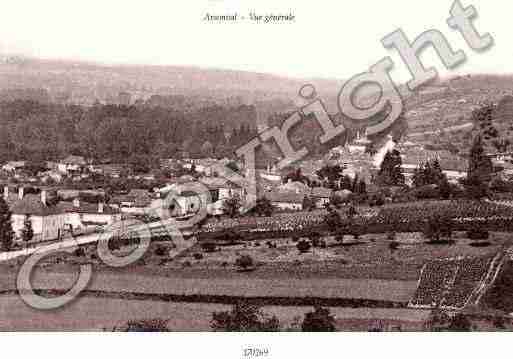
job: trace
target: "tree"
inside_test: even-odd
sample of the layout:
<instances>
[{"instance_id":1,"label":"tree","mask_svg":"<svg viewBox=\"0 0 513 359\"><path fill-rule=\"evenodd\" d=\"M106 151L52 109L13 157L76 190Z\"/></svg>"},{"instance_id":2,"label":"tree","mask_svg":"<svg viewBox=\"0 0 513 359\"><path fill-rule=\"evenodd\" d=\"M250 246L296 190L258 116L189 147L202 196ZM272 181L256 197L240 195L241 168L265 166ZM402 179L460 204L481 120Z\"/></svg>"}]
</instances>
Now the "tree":
<instances>
[{"instance_id":1,"label":"tree","mask_svg":"<svg viewBox=\"0 0 513 359\"><path fill-rule=\"evenodd\" d=\"M366 186L366 182L362 179L361 179L355 189L355 193L357 193L361 195L363 195L367 194Z\"/></svg>"},{"instance_id":2,"label":"tree","mask_svg":"<svg viewBox=\"0 0 513 359\"><path fill-rule=\"evenodd\" d=\"M443 180L448 178L442 171L439 161L436 159L432 161L430 159L424 163L419 165L414 171L412 180L414 187L419 188L427 185L438 184Z\"/></svg>"},{"instance_id":3,"label":"tree","mask_svg":"<svg viewBox=\"0 0 513 359\"><path fill-rule=\"evenodd\" d=\"M245 332L249 332L253 331L260 332L278 331L280 328L279 320L274 316L270 317L265 315L259 306L243 301L234 305L230 311L226 311L214 312L212 315L211 326L214 331Z\"/></svg>"},{"instance_id":4,"label":"tree","mask_svg":"<svg viewBox=\"0 0 513 359\"><path fill-rule=\"evenodd\" d=\"M0 239L3 252L4 251L8 251L12 248L14 240L14 233L12 228L11 217L11 213L8 206L2 196L0 199Z\"/></svg>"},{"instance_id":5,"label":"tree","mask_svg":"<svg viewBox=\"0 0 513 359\"><path fill-rule=\"evenodd\" d=\"M491 180L493 170L493 166L490 158L485 154L482 142L481 136L478 135L474 140L469 156L469 162L468 166L467 177L464 182L467 192L468 197L478 199L485 197L488 192L489 183Z\"/></svg>"},{"instance_id":6,"label":"tree","mask_svg":"<svg viewBox=\"0 0 513 359\"><path fill-rule=\"evenodd\" d=\"M264 196L264 197L257 199L255 206L252 211L255 213L260 216L268 216L266 217L272 216L273 213L275 208L274 207L269 199Z\"/></svg>"},{"instance_id":7,"label":"tree","mask_svg":"<svg viewBox=\"0 0 513 359\"><path fill-rule=\"evenodd\" d=\"M444 199L448 199L451 197L452 191L452 187L447 178L448 177L443 177L438 184L438 188L440 193L440 196Z\"/></svg>"},{"instance_id":8,"label":"tree","mask_svg":"<svg viewBox=\"0 0 513 359\"><path fill-rule=\"evenodd\" d=\"M437 302L437 307L433 308L428 318L425 323L425 329L429 331L436 332L442 331L446 329L450 323L451 319L446 312L439 308L438 304Z\"/></svg>"},{"instance_id":9,"label":"tree","mask_svg":"<svg viewBox=\"0 0 513 359\"><path fill-rule=\"evenodd\" d=\"M315 201L309 196L308 195L303 198L302 206L303 210L311 211L315 209L316 207Z\"/></svg>"},{"instance_id":10,"label":"tree","mask_svg":"<svg viewBox=\"0 0 513 359\"><path fill-rule=\"evenodd\" d=\"M472 331L472 324L465 314L459 313L452 318L450 323L447 329L450 331L455 332L467 332Z\"/></svg>"},{"instance_id":11,"label":"tree","mask_svg":"<svg viewBox=\"0 0 513 359\"><path fill-rule=\"evenodd\" d=\"M329 208L328 207L328 212L325 216L324 218L324 222L331 233L336 233L341 226L342 224L342 219L340 215L336 210Z\"/></svg>"},{"instance_id":12,"label":"tree","mask_svg":"<svg viewBox=\"0 0 513 359\"><path fill-rule=\"evenodd\" d=\"M340 209L344 203L344 201L340 195L334 194L331 197L330 195L329 202L325 205L327 206L331 206L337 209Z\"/></svg>"},{"instance_id":13,"label":"tree","mask_svg":"<svg viewBox=\"0 0 513 359\"><path fill-rule=\"evenodd\" d=\"M300 182L305 184L308 185L310 184L310 181L307 177L302 174L302 172L301 168L297 168L297 169L292 171L285 176L283 180L283 183L287 183L289 180L293 182Z\"/></svg>"},{"instance_id":14,"label":"tree","mask_svg":"<svg viewBox=\"0 0 513 359\"><path fill-rule=\"evenodd\" d=\"M453 229L453 223L452 219L439 214L435 214L430 217L426 223L423 231L423 235L428 239L432 241L439 241L442 239L450 239L452 235Z\"/></svg>"},{"instance_id":15,"label":"tree","mask_svg":"<svg viewBox=\"0 0 513 359\"><path fill-rule=\"evenodd\" d=\"M153 159L148 156L133 154L128 160L128 164L129 164L134 174L144 174L149 172L151 168L152 163L154 162Z\"/></svg>"},{"instance_id":16,"label":"tree","mask_svg":"<svg viewBox=\"0 0 513 359\"><path fill-rule=\"evenodd\" d=\"M493 165L490 158L486 154L484 150L481 136L476 136L473 143L469 156L469 161L467 175L468 178L476 176L481 180L485 182L489 182L491 180L491 176L493 172Z\"/></svg>"},{"instance_id":17,"label":"tree","mask_svg":"<svg viewBox=\"0 0 513 359\"><path fill-rule=\"evenodd\" d=\"M318 306L314 307L314 311L306 313L301 327L303 332L331 332L335 331L335 317L331 314L329 309Z\"/></svg>"},{"instance_id":18,"label":"tree","mask_svg":"<svg viewBox=\"0 0 513 359\"><path fill-rule=\"evenodd\" d=\"M223 203L223 212L232 218L233 218L238 215L241 207L241 201L239 196L238 195L234 195L233 197L226 199Z\"/></svg>"},{"instance_id":19,"label":"tree","mask_svg":"<svg viewBox=\"0 0 513 359\"><path fill-rule=\"evenodd\" d=\"M376 184L383 186L400 186L405 184L405 178L402 172L402 161L401 157L400 152L396 150L387 151L381 164L380 169L377 176L375 180Z\"/></svg>"},{"instance_id":20,"label":"tree","mask_svg":"<svg viewBox=\"0 0 513 359\"><path fill-rule=\"evenodd\" d=\"M348 177L343 175L343 170L344 172L345 167L338 165L331 166L327 165L316 171L316 175L325 183L332 189L341 189L338 183L343 181L345 185L345 189L351 190L351 185L352 185L351 181Z\"/></svg>"},{"instance_id":21,"label":"tree","mask_svg":"<svg viewBox=\"0 0 513 359\"><path fill-rule=\"evenodd\" d=\"M300 253L304 253L308 252L311 248L311 245L309 241L305 240L302 240L298 242L296 246L298 250Z\"/></svg>"},{"instance_id":22,"label":"tree","mask_svg":"<svg viewBox=\"0 0 513 359\"><path fill-rule=\"evenodd\" d=\"M23 241L28 242L32 240L34 236L32 222L29 215L26 215L24 221L24 226L21 233L21 238L22 236Z\"/></svg>"},{"instance_id":23,"label":"tree","mask_svg":"<svg viewBox=\"0 0 513 359\"><path fill-rule=\"evenodd\" d=\"M241 269L241 270L246 271L254 268L255 264L253 258L249 255L240 255L236 260L235 265Z\"/></svg>"},{"instance_id":24,"label":"tree","mask_svg":"<svg viewBox=\"0 0 513 359\"><path fill-rule=\"evenodd\" d=\"M324 222L329 232L336 236L336 240L342 241L345 234L349 234L350 230L350 222L342 220L342 218L339 213L339 212L329 207L327 213L324 218Z\"/></svg>"}]
</instances>

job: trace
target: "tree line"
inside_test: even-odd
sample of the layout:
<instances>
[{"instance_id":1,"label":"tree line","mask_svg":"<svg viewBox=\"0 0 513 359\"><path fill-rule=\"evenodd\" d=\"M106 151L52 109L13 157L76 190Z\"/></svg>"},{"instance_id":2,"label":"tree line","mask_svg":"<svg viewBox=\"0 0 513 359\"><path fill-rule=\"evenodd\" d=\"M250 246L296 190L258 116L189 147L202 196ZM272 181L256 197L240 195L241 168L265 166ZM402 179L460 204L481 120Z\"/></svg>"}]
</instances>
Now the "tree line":
<instances>
[{"instance_id":1,"label":"tree line","mask_svg":"<svg viewBox=\"0 0 513 359\"><path fill-rule=\"evenodd\" d=\"M38 102L26 100L0 102L0 161L23 160L41 161L56 160L72 154L100 160L108 159L114 162L123 163L134 157L177 158L185 153L192 157L233 157L233 153L238 147L251 139L256 133L256 111L254 106L225 107L215 106L192 112L182 112L167 108L141 105L137 106L105 105L98 103L91 107Z\"/></svg>"}]
</instances>

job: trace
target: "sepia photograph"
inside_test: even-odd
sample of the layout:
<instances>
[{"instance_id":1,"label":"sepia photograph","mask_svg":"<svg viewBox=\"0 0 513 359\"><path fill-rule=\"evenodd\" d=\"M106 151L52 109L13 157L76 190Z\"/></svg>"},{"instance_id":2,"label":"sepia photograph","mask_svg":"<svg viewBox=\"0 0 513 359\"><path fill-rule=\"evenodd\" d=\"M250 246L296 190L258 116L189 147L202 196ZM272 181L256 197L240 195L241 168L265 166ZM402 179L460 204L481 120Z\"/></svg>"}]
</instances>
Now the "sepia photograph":
<instances>
[{"instance_id":1,"label":"sepia photograph","mask_svg":"<svg viewBox=\"0 0 513 359\"><path fill-rule=\"evenodd\" d=\"M511 332L513 328L513 53L509 33L512 4L477 0L319 2L230 0L166 1L34 1L3 2L0 29L0 332L81 333L160 332L203 333L188 345L217 332L243 332L294 334L296 342L312 340L309 332L338 332L333 342L347 342L351 333L383 332L387 333L409 332L436 338L436 332ZM271 345L250 345L249 339L234 352L237 358L279 358Z\"/></svg>"}]
</instances>

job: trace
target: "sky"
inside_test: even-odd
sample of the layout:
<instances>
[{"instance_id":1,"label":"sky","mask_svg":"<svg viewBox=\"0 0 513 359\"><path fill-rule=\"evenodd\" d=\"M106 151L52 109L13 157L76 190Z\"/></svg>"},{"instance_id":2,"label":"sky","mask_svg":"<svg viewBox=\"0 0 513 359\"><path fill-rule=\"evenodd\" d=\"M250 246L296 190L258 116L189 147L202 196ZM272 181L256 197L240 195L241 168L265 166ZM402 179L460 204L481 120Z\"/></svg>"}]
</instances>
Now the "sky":
<instances>
[{"instance_id":1,"label":"sky","mask_svg":"<svg viewBox=\"0 0 513 359\"><path fill-rule=\"evenodd\" d=\"M409 75L399 56L381 45L380 39L400 27L411 40L426 30L437 29L447 37L454 49L462 49L469 60L456 70L445 70L433 51L427 49L422 57L426 64L436 66L442 76L455 73L513 73L513 49L510 45L510 33L513 4L507 1L461 0L464 6L474 5L480 16L474 23L480 33L489 33L494 37L495 45L483 53L472 52L460 35L446 24L453 0L436 0L422 1L400 0L379 1L375 0L341 1L325 0L309 1L287 0L147 0L143 1L99 0L78 1L68 0L0 0L0 52L54 59L76 59L103 63L124 64L187 65L271 73L300 78L331 78L346 79L364 71L387 55L396 63L392 76L399 81L408 79ZM296 19L294 23L268 24L257 24L246 21L235 23L210 23L202 20L206 14L237 14L248 16L251 11L261 15L293 13Z\"/></svg>"}]
</instances>

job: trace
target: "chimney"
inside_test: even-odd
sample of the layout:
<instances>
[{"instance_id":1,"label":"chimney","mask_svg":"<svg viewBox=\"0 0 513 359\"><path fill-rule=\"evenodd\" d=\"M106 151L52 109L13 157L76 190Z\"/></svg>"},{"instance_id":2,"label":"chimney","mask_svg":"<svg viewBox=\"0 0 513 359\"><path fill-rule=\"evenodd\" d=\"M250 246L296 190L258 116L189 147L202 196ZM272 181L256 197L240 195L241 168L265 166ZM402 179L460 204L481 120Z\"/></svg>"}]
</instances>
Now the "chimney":
<instances>
[{"instance_id":1,"label":"chimney","mask_svg":"<svg viewBox=\"0 0 513 359\"><path fill-rule=\"evenodd\" d=\"M41 200L42 204L46 206L47 204L47 192L46 190L42 190L41 193Z\"/></svg>"},{"instance_id":2,"label":"chimney","mask_svg":"<svg viewBox=\"0 0 513 359\"><path fill-rule=\"evenodd\" d=\"M4 186L4 195L3 193L4 200L6 200L7 202L9 195L9 188L8 186Z\"/></svg>"},{"instance_id":3,"label":"chimney","mask_svg":"<svg viewBox=\"0 0 513 359\"><path fill-rule=\"evenodd\" d=\"M104 211L104 204L103 202L99 202L98 205L98 213L103 213Z\"/></svg>"},{"instance_id":4,"label":"chimney","mask_svg":"<svg viewBox=\"0 0 513 359\"><path fill-rule=\"evenodd\" d=\"M73 207L78 208L80 207L80 200L77 196L75 199L74 197L72 204L73 202Z\"/></svg>"},{"instance_id":5,"label":"chimney","mask_svg":"<svg viewBox=\"0 0 513 359\"><path fill-rule=\"evenodd\" d=\"M21 186L18 190L18 197L21 201L23 199L24 195L24 188L22 187Z\"/></svg>"}]
</instances>

